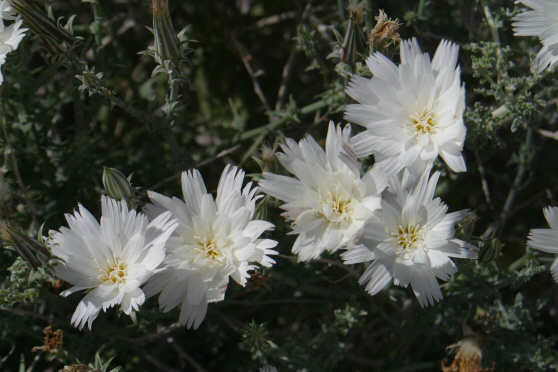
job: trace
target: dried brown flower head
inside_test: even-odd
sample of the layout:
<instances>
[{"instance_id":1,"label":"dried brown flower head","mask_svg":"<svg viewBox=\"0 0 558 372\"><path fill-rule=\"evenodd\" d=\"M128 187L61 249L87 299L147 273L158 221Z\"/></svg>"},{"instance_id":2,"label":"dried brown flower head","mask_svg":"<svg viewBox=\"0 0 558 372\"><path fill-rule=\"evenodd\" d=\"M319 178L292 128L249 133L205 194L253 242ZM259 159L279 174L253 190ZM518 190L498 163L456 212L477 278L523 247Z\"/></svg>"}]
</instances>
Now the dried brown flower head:
<instances>
[{"instance_id":1,"label":"dried brown flower head","mask_svg":"<svg viewBox=\"0 0 558 372\"><path fill-rule=\"evenodd\" d=\"M271 278L271 274L261 273L259 273L256 269L255 271L251 276L251 277L247 279L246 290L249 291L255 291L259 290L263 287L264 287L271 291L271 290L267 285L267 284Z\"/></svg>"},{"instance_id":2,"label":"dried brown flower head","mask_svg":"<svg viewBox=\"0 0 558 372\"><path fill-rule=\"evenodd\" d=\"M33 347L32 350L33 352L40 351L44 351L50 353L57 352L61 348L63 341L63 331L59 329L53 332L52 328L53 327L49 326L45 328L44 327L43 332L45 335L44 341L44 345L42 346Z\"/></svg>"},{"instance_id":3,"label":"dried brown flower head","mask_svg":"<svg viewBox=\"0 0 558 372\"><path fill-rule=\"evenodd\" d=\"M382 49L392 44L392 43L400 41L400 35L396 31L402 23L400 23L398 19L393 20L389 19L384 11L380 9L379 16L375 17L375 19L377 22L374 28L370 31L369 38L370 43L373 44L376 50Z\"/></svg>"},{"instance_id":4,"label":"dried brown flower head","mask_svg":"<svg viewBox=\"0 0 558 372\"><path fill-rule=\"evenodd\" d=\"M455 344L447 346L446 350L458 349L453 361L449 366L447 363L449 358L445 358L442 360L441 367L443 372L490 372L494 371L494 363L489 367L483 369L481 365L482 357L482 352L486 339L486 335L482 333L478 334L474 333L468 325L463 325L464 334L465 338Z\"/></svg>"}]
</instances>

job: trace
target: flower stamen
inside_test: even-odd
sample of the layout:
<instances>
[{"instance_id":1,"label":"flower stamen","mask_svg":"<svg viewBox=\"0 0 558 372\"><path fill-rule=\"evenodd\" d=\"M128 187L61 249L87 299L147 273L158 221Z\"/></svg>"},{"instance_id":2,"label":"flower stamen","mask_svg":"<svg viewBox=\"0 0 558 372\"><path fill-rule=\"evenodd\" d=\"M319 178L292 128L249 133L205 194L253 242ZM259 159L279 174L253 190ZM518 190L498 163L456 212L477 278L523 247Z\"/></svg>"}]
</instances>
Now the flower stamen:
<instances>
[{"instance_id":1,"label":"flower stamen","mask_svg":"<svg viewBox=\"0 0 558 372\"><path fill-rule=\"evenodd\" d=\"M99 277L100 280L104 282L108 282L111 284L121 283L125 282L125 279L127 275L127 263L120 261L115 261L118 263L115 265L111 265L109 262L109 267L106 271L101 269L101 274Z\"/></svg>"},{"instance_id":2,"label":"flower stamen","mask_svg":"<svg viewBox=\"0 0 558 372\"><path fill-rule=\"evenodd\" d=\"M200 247L196 249L199 253L203 255L203 256L212 260L218 260L218 258L222 255L221 251L215 242L211 239L204 238L202 239L198 238L199 244L200 242Z\"/></svg>"},{"instance_id":3,"label":"flower stamen","mask_svg":"<svg viewBox=\"0 0 558 372\"><path fill-rule=\"evenodd\" d=\"M435 132L435 129L437 122L435 115L432 110L424 109L421 114L416 114L410 117L412 127L416 132L429 133L429 134Z\"/></svg>"},{"instance_id":4,"label":"flower stamen","mask_svg":"<svg viewBox=\"0 0 558 372\"><path fill-rule=\"evenodd\" d=\"M399 225L398 232L392 232L391 235L397 239L397 244L405 250L415 249L419 243L423 240L420 231L419 226L412 226L409 224L405 227Z\"/></svg>"}]
</instances>

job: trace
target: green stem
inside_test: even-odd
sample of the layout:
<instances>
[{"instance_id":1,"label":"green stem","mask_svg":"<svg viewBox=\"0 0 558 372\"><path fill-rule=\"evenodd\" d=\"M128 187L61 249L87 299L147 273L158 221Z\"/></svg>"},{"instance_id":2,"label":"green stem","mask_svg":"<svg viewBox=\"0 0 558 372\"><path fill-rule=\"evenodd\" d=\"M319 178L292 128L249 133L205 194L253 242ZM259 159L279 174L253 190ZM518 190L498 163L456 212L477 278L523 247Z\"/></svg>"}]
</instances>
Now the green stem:
<instances>
[{"instance_id":1,"label":"green stem","mask_svg":"<svg viewBox=\"0 0 558 372\"><path fill-rule=\"evenodd\" d=\"M94 19L92 26L94 33L95 43L97 47L94 49L95 53L95 60L98 67L102 65L102 54L100 52L102 45L102 19L100 5L98 0L90 0L92 6Z\"/></svg>"},{"instance_id":2,"label":"green stem","mask_svg":"<svg viewBox=\"0 0 558 372\"><path fill-rule=\"evenodd\" d=\"M178 99L181 85L178 74L174 69L169 75L169 81L170 91L167 104L169 108L167 112L167 122L165 126L165 138L170 148L173 158L177 164L181 164L183 161L183 154L186 148L181 148L172 129L174 125L174 114Z\"/></svg>"},{"instance_id":3,"label":"green stem","mask_svg":"<svg viewBox=\"0 0 558 372\"><path fill-rule=\"evenodd\" d=\"M497 27L493 17L492 16L490 9L486 0L482 0L482 4L485 15L486 20L491 33L492 38L499 46L500 44L500 40L498 32L498 27Z\"/></svg>"}]
</instances>

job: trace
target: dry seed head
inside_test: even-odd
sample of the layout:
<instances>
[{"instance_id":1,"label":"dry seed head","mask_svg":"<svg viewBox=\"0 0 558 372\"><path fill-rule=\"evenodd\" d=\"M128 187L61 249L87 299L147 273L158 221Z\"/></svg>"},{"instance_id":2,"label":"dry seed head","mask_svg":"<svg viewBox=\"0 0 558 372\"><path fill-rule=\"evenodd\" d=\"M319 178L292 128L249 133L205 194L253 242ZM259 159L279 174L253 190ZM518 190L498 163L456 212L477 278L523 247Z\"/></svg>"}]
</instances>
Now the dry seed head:
<instances>
[{"instance_id":1,"label":"dry seed head","mask_svg":"<svg viewBox=\"0 0 558 372\"><path fill-rule=\"evenodd\" d=\"M152 0L152 6L153 12L154 14L158 14L166 12L168 12L168 0Z\"/></svg>"},{"instance_id":2,"label":"dry seed head","mask_svg":"<svg viewBox=\"0 0 558 372\"><path fill-rule=\"evenodd\" d=\"M359 24L362 22L365 3L357 0L349 0L348 4L347 5L347 10L349 14L349 18L355 21Z\"/></svg>"},{"instance_id":3,"label":"dry seed head","mask_svg":"<svg viewBox=\"0 0 558 372\"><path fill-rule=\"evenodd\" d=\"M393 20L389 18L383 10L379 10L379 16L375 17L377 23L374 28L370 31L369 38L370 43L374 45L375 49L380 49L388 46L395 42L401 41L400 36L396 31L402 23L400 23L398 19Z\"/></svg>"},{"instance_id":4,"label":"dry seed head","mask_svg":"<svg viewBox=\"0 0 558 372\"><path fill-rule=\"evenodd\" d=\"M448 359L444 358L441 363L442 372L490 372L494 371L494 363L489 367L483 369L481 365L482 357L482 351L487 337L482 333L478 334L474 333L470 327L466 325L463 325L463 331L465 338L455 344L447 346L446 350L458 349L452 364L447 365Z\"/></svg>"}]
</instances>

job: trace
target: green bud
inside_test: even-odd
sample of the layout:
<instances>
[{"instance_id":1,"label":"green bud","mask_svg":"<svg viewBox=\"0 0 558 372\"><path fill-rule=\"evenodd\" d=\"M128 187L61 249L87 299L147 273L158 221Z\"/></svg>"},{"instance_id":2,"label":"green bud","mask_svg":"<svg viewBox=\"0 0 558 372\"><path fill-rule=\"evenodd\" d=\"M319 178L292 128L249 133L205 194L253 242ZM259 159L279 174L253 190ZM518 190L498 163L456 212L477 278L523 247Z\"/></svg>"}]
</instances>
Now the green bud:
<instances>
[{"instance_id":1,"label":"green bud","mask_svg":"<svg viewBox=\"0 0 558 372\"><path fill-rule=\"evenodd\" d=\"M42 266L47 262L51 255L44 243L37 240L28 235L24 230L19 227L12 226L8 221L2 220L0 223L0 238L11 246L18 254L25 261L35 270Z\"/></svg>"},{"instance_id":2,"label":"green bud","mask_svg":"<svg viewBox=\"0 0 558 372\"><path fill-rule=\"evenodd\" d=\"M493 261L499 257L502 249L503 245L498 238L493 238L483 244L482 245L479 251L478 258L478 262L482 264L487 264Z\"/></svg>"},{"instance_id":3,"label":"green bud","mask_svg":"<svg viewBox=\"0 0 558 372\"><path fill-rule=\"evenodd\" d=\"M153 16L154 48L156 52L155 57L157 63L163 65L166 60L172 61L176 67L179 67L182 56L180 50L180 42L174 30L168 8L168 0L152 0Z\"/></svg>"},{"instance_id":4,"label":"green bud","mask_svg":"<svg viewBox=\"0 0 558 372\"><path fill-rule=\"evenodd\" d=\"M54 18L49 9L49 14L45 13L36 6L31 6L23 0L7 0L14 11L22 17L26 25L41 41L51 56L54 56L65 53L74 45L74 39L72 33L72 25L73 17L70 18L65 27L53 19Z\"/></svg>"},{"instance_id":5,"label":"green bud","mask_svg":"<svg viewBox=\"0 0 558 372\"><path fill-rule=\"evenodd\" d=\"M134 190L130 182L131 176L127 178L123 173L118 170L111 168L105 166L103 171L102 180L105 190L108 196L118 201L124 201L127 203L128 207L132 207L132 198L134 195Z\"/></svg>"},{"instance_id":6,"label":"green bud","mask_svg":"<svg viewBox=\"0 0 558 372\"><path fill-rule=\"evenodd\" d=\"M479 218L475 211L471 211L465 218L458 222L456 229L456 236L460 239L466 241L470 241L474 230L475 225Z\"/></svg>"},{"instance_id":7,"label":"green bud","mask_svg":"<svg viewBox=\"0 0 558 372\"><path fill-rule=\"evenodd\" d=\"M76 75L75 77L80 80L83 84L79 87L80 91L88 90L90 96L92 95L93 91L97 90L103 86L102 81L103 73L95 73L95 67L90 69L86 65L84 71L82 75Z\"/></svg>"}]
</instances>

